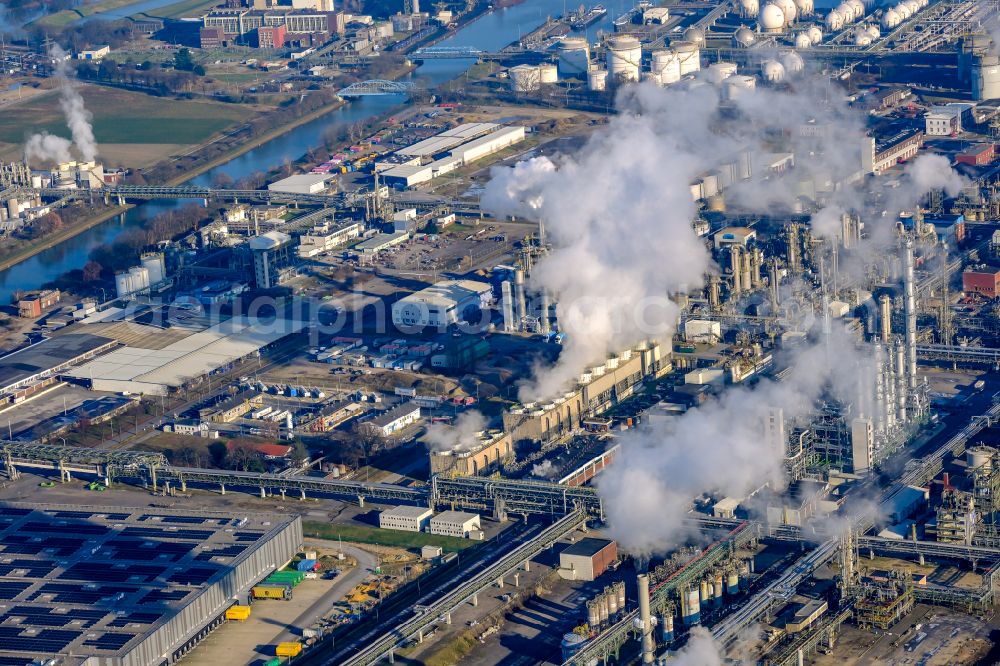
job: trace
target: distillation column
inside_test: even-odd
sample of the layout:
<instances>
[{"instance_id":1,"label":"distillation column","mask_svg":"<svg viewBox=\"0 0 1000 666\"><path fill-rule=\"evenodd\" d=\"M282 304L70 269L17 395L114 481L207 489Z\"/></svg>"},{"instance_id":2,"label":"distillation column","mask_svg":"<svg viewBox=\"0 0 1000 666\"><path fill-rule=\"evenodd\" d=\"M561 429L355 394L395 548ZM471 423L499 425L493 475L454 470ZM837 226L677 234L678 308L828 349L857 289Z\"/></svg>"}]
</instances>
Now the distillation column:
<instances>
[{"instance_id":1,"label":"distillation column","mask_svg":"<svg viewBox=\"0 0 1000 666\"><path fill-rule=\"evenodd\" d=\"M907 385L910 392L915 392L917 385L916 321L914 262L913 241L907 237L904 247L904 271L905 309L906 327L905 332L907 375Z\"/></svg>"}]
</instances>

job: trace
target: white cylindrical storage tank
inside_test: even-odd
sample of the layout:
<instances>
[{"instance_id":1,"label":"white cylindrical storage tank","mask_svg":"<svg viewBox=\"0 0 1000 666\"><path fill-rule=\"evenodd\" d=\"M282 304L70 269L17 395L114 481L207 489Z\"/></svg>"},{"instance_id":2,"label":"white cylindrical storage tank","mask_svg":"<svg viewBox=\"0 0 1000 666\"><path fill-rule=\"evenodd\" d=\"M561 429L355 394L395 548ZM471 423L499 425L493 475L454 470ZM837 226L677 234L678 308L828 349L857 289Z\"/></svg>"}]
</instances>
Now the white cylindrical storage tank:
<instances>
[{"instance_id":1,"label":"white cylindrical storage tank","mask_svg":"<svg viewBox=\"0 0 1000 666\"><path fill-rule=\"evenodd\" d=\"M776 83L782 81L785 76L785 68L781 63L775 60L767 60L761 63L761 74L763 79L771 83Z\"/></svg>"},{"instance_id":2,"label":"white cylindrical storage tank","mask_svg":"<svg viewBox=\"0 0 1000 666\"><path fill-rule=\"evenodd\" d=\"M841 30L844 24L844 17L836 8L827 14L825 18L825 24L828 30L835 32Z\"/></svg>"},{"instance_id":3,"label":"white cylindrical storage tank","mask_svg":"<svg viewBox=\"0 0 1000 666\"><path fill-rule=\"evenodd\" d=\"M823 31L819 26L813 25L808 28L807 32L813 45L821 44L823 40Z\"/></svg>"},{"instance_id":4,"label":"white cylindrical storage tank","mask_svg":"<svg viewBox=\"0 0 1000 666\"><path fill-rule=\"evenodd\" d=\"M693 43L700 47L704 46L705 40L705 34L703 30L695 26L690 26L683 32L683 39Z\"/></svg>"},{"instance_id":5,"label":"white cylindrical storage tank","mask_svg":"<svg viewBox=\"0 0 1000 666\"><path fill-rule=\"evenodd\" d=\"M558 54L558 73L563 76L585 76L589 67L589 45L586 39L579 37L567 37L560 43Z\"/></svg>"},{"instance_id":6,"label":"white cylindrical storage tank","mask_svg":"<svg viewBox=\"0 0 1000 666\"><path fill-rule=\"evenodd\" d=\"M980 446L971 448L966 450L967 468L971 470L979 468L992 469L992 461L994 450L988 447Z\"/></svg>"},{"instance_id":7,"label":"white cylindrical storage tank","mask_svg":"<svg viewBox=\"0 0 1000 666\"><path fill-rule=\"evenodd\" d=\"M972 68L972 92L974 100L979 101L987 99L994 99L1000 97L1000 61L996 55L986 55L974 58Z\"/></svg>"},{"instance_id":8,"label":"white cylindrical storage tank","mask_svg":"<svg viewBox=\"0 0 1000 666\"><path fill-rule=\"evenodd\" d=\"M607 59L609 78L616 83L623 82L638 81L642 57L640 41L633 37L628 35L613 38L608 42Z\"/></svg>"},{"instance_id":9,"label":"white cylindrical storage tank","mask_svg":"<svg viewBox=\"0 0 1000 666\"><path fill-rule=\"evenodd\" d=\"M708 70L710 79L713 83L720 84L730 77L736 75L738 68L735 63L725 62L717 62L709 65Z\"/></svg>"},{"instance_id":10,"label":"white cylindrical storage tank","mask_svg":"<svg viewBox=\"0 0 1000 666\"><path fill-rule=\"evenodd\" d=\"M525 64L521 64L511 68L508 72L510 79L511 90L515 92L524 93L538 90L540 82L539 73L539 67Z\"/></svg>"},{"instance_id":11,"label":"white cylindrical storage tank","mask_svg":"<svg viewBox=\"0 0 1000 666\"><path fill-rule=\"evenodd\" d=\"M742 94L752 91L756 88L756 80L754 77L745 75L734 75L723 81L723 95L726 100L735 100Z\"/></svg>"},{"instance_id":12,"label":"white cylindrical storage tank","mask_svg":"<svg viewBox=\"0 0 1000 666\"><path fill-rule=\"evenodd\" d=\"M786 74L796 74L801 72L804 68L804 63L801 56L797 53L793 51L784 52L780 57L780 62L784 67Z\"/></svg>"},{"instance_id":13,"label":"white cylindrical storage tank","mask_svg":"<svg viewBox=\"0 0 1000 666\"><path fill-rule=\"evenodd\" d=\"M127 272L123 272L115 274L115 285L118 298L124 297L130 294L134 291L131 287L131 283L130 274Z\"/></svg>"},{"instance_id":14,"label":"white cylindrical storage tank","mask_svg":"<svg viewBox=\"0 0 1000 666\"><path fill-rule=\"evenodd\" d=\"M660 49L652 52L651 70L658 75L661 85L669 85L677 82L681 78L679 58L674 51L667 49Z\"/></svg>"},{"instance_id":15,"label":"white cylindrical storage tank","mask_svg":"<svg viewBox=\"0 0 1000 666\"><path fill-rule=\"evenodd\" d=\"M148 270L142 266L133 266L129 271L133 288L137 291L147 290L150 284Z\"/></svg>"},{"instance_id":16,"label":"white cylindrical storage tank","mask_svg":"<svg viewBox=\"0 0 1000 666\"><path fill-rule=\"evenodd\" d=\"M162 253L156 252L142 255L141 260L142 264L148 271L149 282L151 285L161 283L166 277L165 273L164 258Z\"/></svg>"},{"instance_id":17,"label":"white cylindrical storage tank","mask_svg":"<svg viewBox=\"0 0 1000 666\"><path fill-rule=\"evenodd\" d=\"M671 44L672 49L675 53L679 61L681 77L693 73L701 69L700 60L700 49L697 45L690 42L679 41Z\"/></svg>"},{"instance_id":18,"label":"white cylindrical storage tank","mask_svg":"<svg viewBox=\"0 0 1000 666\"><path fill-rule=\"evenodd\" d=\"M785 25L785 18L784 13L780 7L773 3L768 3L763 8L758 19L758 23L761 31L773 33L782 31Z\"/></svg>"},{"instance_id":19,"label":"white cylindrical storage tank","mask_svg":"<svg viewBox=\"0 0 1000 666\"><path fill-rule=\"evenodd\" d=\"M772 0L772 2L778 6L783 12L785 25L789 25L794 22L797 16L797 7L794 0Z\"/></svg>"},{"instance_id":20,"label":"white cylindrical storage tank","mask_svg":"<svg viewBox=\"0 0 1000 666\"><path fill-rule=\"evenodd\" d=\"M807 32L800 32L795 36L794 43L795 48L800 49L807 49L812 46L812 42Z\"/></svg>"},{"instance_id":21,"label":"white cylindrical storage tank","mask_svg":"<svg viewBox=\"0 0 1000 666\"><path fill-rule=\"evenodd\" d=\"M538 66L539 76L539 82L542 84L555 84L558 80L558 70L556 65L551 63L545 63Z\"/></svg>"},{"instance_id":22,"label":"white cylindrical storage tank","mask_svg":"<svg viewBox=\"0 0 1000 666\"><path fill-rule=\"evenodd\" d=\"M814 0L794 0L797 11L797 16L800 18L811 16L814 12Z\"/></svg>"},{"instance_id":23,"label":"white cylindrical storage tank","mask_svg":"<svg viewBox=\"0 0 1000 666\"><path fill-rule=\"evenodd\" d=\"M740 0L740 13L745 18L755 18L759 15L760 7L759 0Z\"/></svg>"},{"instance_id":24,"label":"white cylindrical storage tank","mask_svg":"<svg viewBox=\"0 0 1000 666\"><path fill-rule=\"evenodd\" d=\"M597 68L593 68L588 71L587 78L589 90L599 92L605 91L607 87L608 71L604 69Z\"/></svg>"},{"instance_id":25,"label":"white cylindrical storage tank","mask_svg":"<svg viewBox=\"0 0 1000 666\"><path fill-rule=\"evenodd\" d=\"M736 30L733 38L736 46L746 48L750 47L756 40L756 36L753 31L745 26L742 26Z\"/></svg>"},{"instance_id":26,"label":"white cylindrical storage tank","mask_svg":"<svg viewBox=\"0 0 1000 666\"><path fill-rule=\"evenodd\" d=\"M684 618L686 624L690 626L700 623L701 610L699 596L699 590L696 588L689 590L686 594L686 598L684 602L686 610L686 614Z\"/></svg>"},{"instance_id":27,"label":"white cylindrical storage tank","mask_svg":"<svg viewBox=\"0 0 1000 666\"><path fill-rule=\"evenodd\" d=\"M640 77L640 81L652 83L658 86L662 86L662 81L660 75L655 72L650 71L648 72L642 72Z\"/></svg>"}]
</instances>

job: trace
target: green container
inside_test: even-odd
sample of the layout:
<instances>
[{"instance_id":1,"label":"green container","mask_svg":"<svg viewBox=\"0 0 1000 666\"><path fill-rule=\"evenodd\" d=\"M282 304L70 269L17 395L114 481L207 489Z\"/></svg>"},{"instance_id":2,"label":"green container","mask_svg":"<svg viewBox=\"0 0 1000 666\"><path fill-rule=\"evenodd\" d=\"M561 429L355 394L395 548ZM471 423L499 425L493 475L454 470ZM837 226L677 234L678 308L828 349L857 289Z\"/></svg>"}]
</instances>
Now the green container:
<instances>
[{"instance_id":1,"label":"green container","mask_svg":"<svg viewBox=\"0 0 1000 666\"><path fill-rule=\"evenodd\" d=\"M276 657L266 662L265 666L281 666L282 662L280 658Z\"/></svg>"}]
</instances>

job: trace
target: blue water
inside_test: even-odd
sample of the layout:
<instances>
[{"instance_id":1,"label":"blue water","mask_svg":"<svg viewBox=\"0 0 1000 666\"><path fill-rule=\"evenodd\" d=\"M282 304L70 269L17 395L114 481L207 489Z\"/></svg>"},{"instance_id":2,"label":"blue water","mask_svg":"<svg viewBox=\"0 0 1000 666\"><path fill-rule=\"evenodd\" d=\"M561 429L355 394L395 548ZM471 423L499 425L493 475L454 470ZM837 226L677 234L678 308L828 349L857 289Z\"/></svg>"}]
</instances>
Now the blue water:
<instances>
[{"instance_id":1,"label":"blue water","mask_svg":"<svg viewBox=\"0 0 1000 666\"><path fill-rule=\"evenodd\" d=\"M14 291L35 289L72 269L82 268L94 247L113 241L124 229L140 225L149 218L167 210L190 203L186 201L162 201L142 204L131 209L125 214L88 230L5 271L0 272L0 303L9 302ZM394 96L362 98L297 128L194 179L193 184L210 185L219 173L236 180L259 171L265 171L301 156L311 147L319 145L325 132L340 125L356 123L401 105L403 98ZM521 4L496 11L482 17L441 42L440 46L472 46L485 50L498 50L544 23L547 18L564 12L564 0L528 0ZM472 64L470 60L429 60L413 73L412 78L436 85L459 76ZM610 13L603 21L590 27L585 33L593 42L599 29L609 30L611 18L632 5L617 0L624 8L620 9L615 3L604 2ZM162 0L148 0L140 4L156 3ZM128 8L129 14L136 12L134 5Z\"/></svg>"}]
</instances>

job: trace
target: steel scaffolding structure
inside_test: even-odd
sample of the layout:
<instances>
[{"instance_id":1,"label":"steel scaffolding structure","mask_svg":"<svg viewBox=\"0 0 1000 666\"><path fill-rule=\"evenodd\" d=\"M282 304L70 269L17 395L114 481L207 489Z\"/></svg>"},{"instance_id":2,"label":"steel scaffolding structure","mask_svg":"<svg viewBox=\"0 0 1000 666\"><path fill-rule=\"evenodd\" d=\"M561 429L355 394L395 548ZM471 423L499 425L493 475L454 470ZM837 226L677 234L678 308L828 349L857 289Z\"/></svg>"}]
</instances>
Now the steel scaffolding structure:
<instances>
[{"instance_id":1,"label":"steel scaffolding structure","mask_svg":"<svg viewBox=\"0 0 1000 666\"><path fill-rule=\"evenodd\" d=\"M166 458L158 453L89 448L44 444L37 441L24 442L0 440L0 451L8 468L13 465L43 462L57 464L89 465L107 467L112 476L166 465Z\"/></svg>"},{"instance_id":2,"label":"steel scaffolding structure","mask_svg":"<svg viewBox=\"0 0 1000 666\"><path fill-rule=\"evenodd\" d=\"M837 613L822 619L812 628L780 649L776 656L768 658L766 662L771 666L791 666L798 663L799 653L806 654L811 652L824 642L831 646L834 642L836 633L842 624L852 616L853 610L849 605Z\"/></svg>"},{"instance_id":3,"label":"steel scaffolding structure","mask_svg":"<svg viewBox=\"0 0 1000 666\"><path fill-rule=\"evenodd\" d=\"M554 516L567 514L579 508L590 515L603 519L603 505L594 488L578 486L572 487L553 483L497 479L482 477L460 477L450 478L435 476L432 480L432 492L435 505L449 505L491 511L496 515L507 513L531 515L541 514Z\"/></svg>"}]
</instances>

